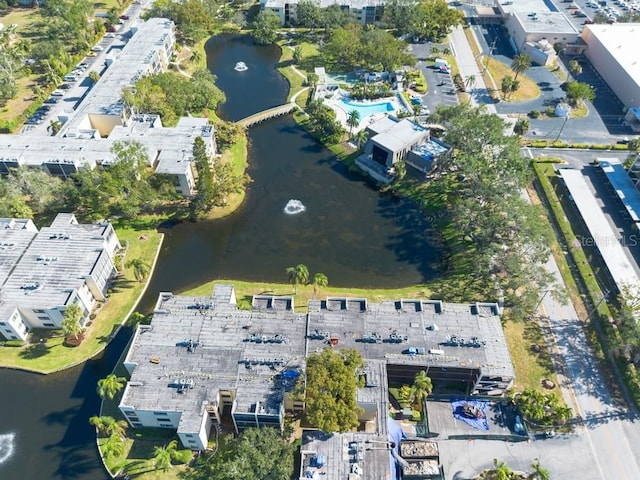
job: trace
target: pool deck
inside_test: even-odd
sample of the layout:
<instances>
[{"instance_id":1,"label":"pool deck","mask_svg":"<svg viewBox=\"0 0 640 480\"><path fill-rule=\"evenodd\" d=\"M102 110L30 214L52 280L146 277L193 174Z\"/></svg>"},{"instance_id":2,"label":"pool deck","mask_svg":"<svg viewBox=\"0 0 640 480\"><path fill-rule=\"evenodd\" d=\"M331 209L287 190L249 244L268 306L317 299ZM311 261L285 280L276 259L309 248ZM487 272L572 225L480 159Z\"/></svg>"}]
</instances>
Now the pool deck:
<instances>
[{"instance_id":1,"label":"pool deck","mask_svg":"<svg viewBox=\"0 0 640 480\"><path fill-rule=\"evenodd\" d=\"M352 135L364 129L369 125L381 119L390 114L394 115L403 110L403 108L397 96L386 97L367 102L368 101L358 102L364 105L368 103L377 104L375 103L389 102L393 105L394 109L392 112L384 112L378 113L361 118L359 125L352 129ZM343 90L338 90L329 98L323 99L324 104L333 109L336 114L336 118L346 129L350 129L347 124L348 112L338 103L347 95Z\"/></svg>"}]
</instances>

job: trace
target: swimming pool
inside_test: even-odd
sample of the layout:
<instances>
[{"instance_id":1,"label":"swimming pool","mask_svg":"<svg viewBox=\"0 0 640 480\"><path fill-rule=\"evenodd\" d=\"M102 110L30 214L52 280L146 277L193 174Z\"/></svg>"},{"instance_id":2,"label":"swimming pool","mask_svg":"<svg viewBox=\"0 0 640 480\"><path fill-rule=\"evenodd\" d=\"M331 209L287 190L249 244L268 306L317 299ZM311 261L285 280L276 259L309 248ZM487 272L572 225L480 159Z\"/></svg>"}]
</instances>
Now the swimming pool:
<instances>
[{"instance_id":1,"label":"swimming pool","mask_svg":"<svg viewBox=\"0 0 640 480\"><path fill-rule=\"evenodd\" d=\"M352 101L350 100L342 99L337 102L337 105L345 111L348 116L351 111L355 110L359 112L361 121L369 116L380 113L393 113L396 109L392 102L387 100L375 103L361 103Z\"/></svg>"}]
</instances>

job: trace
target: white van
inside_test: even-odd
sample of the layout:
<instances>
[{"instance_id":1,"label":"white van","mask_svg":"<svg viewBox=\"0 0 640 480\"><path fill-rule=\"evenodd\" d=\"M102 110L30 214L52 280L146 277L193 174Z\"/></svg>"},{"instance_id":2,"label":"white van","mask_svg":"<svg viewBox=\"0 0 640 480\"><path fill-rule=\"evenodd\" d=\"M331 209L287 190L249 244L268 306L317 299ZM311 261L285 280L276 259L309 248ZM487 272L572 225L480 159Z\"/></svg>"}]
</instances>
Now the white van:
<instances>
[{"instance_id":1,"label":"white van","mask_svg":"<svg viewBox=\"0 0 640 480\"><path fill-rule=\"evenodd\" d=\"M439 58L437 58L434 63L434 67L439 70L442 71L449 71L450 67L447 60Z\"/></svg>"}]
</instances>

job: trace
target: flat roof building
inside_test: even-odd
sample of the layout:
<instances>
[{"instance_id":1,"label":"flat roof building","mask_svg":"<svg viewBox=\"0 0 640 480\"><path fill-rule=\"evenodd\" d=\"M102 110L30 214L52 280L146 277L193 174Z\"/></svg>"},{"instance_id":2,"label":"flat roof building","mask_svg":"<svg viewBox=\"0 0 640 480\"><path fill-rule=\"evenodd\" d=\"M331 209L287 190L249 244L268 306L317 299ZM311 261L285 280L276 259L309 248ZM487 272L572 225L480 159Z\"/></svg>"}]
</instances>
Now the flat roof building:
<instances>
[{"instance_id":1,"label":"flat roof building","mask_svg":"<svg viewBox=\"0 0 640 480\"><path fill-rule=\"evenodd\" d=\"M138 328L124 362L131 375L119 407L133 427L158 427L175 429L185 447L200 450L206 447L212 426L221 423L222 416L229 416L237 432L249 427L270 426L281 428L285 410L302 411L304 404L288 394L304 371L307 355L325 348L355 348L362 354L366 365L361 373L365 383L357 392L357 401L362 410L360 421L362 432L387 438L388 382L404 384L412 382L417 372L426 370L436 386L445 383L469 395L482 394L500 395L512 384L514 373L501 325L497 304L445 304L439 301L403 300L369 304L365 299L331 298L310 301L307 314L294 312L293 297L254 296L251 310L238 309L232 285L216 285L211 297L178 296L168 293L160 294L151 323Z\"/></svg>"},{"instance_id":2,"label":"flat roof building","mask_svg":"<svg viewBox=\"0 0 640 480\"><path fill-rule=\"evenodd\" d=\"M599 74L620 100L626 108L636 107L640 106L640 64L638 60L637 43L640 36L640 23L616 23L614 24L598 24L586 25L582 33L582 40L587 46L585 54Z\"/></svg>"},{"instance_id":3,"label":"flat roof building","mask_svg":"<svg viewBox=\"0 0 640 480\"><path fill-rule=\"evenodd\" d=\"M510 35L510 40L515 51L522 51L527 43L534 44L545 39L549 44L561 43L562 45L576 43L580 33L563 12L559 12L553 3L542 0L519 0L514 2L498 2L497 6L503 14L504 24Z\"/></svg>"},{"instance_id":4,"label":"flat roof building","mask_svg":"<svg viewBox=\"0 0 640 480\"><path fill-rule=\"evenodd\" d=\"M373 24L378 24L382 21L382 17L386 0L319 0L318 5L322 8L326 8L333 5L338 5L344 11L350 12L355 20L362 25ZM300 0L260 0L261 8L273 11L279 16L282 25L296 25L298 20L297 17L297 6Z\"/></svg>"},{"instance_id":5,"label":"flat roof building","mask_svg":"<svg viewBox=\"0 0 640 480\"><path fill-rule=\"evenodd\" d=\"M76 304L81 307L83 326L97 302L105 301L109 283L117 271L114 260L115 252L121 248L116 234L111 224L79 224L73 214L58 214L51 226L43 228L38 232L30 221L11 219L0 219L0 224L4 226L0 233L4 240L0 245L0 252L7 252L0 256L0 279L2 283L0 289L0 332L8 339L25 339L32 328L60 328L64 312L69 305Z\"/></svg>"},{"instance_id":6,"label":"flat roof building","mask_svg":"<svg viewBox=\"0 0 640 480\"><path fill-rule=\"evenodd\" d=\"M150 167L157 173L171 177L178 194L189 197L195 193L195 184L193 158L193 144L196 137L203 138L208 155L213 159L216 150L214 127L208 124L208 118L181 117L175 127L164 127L158 115L135 114L126 109L122 97L123 90L134 86L142 76L166 71L175 46L174 23L169 19L153 18L131 27L133 35L116 57L110 58L106 71L89 91L76 111L69 115L57 136L37 137L31 132L15 135L0 135L0 174L7 174L10 169L22 167L41 167L51 174L67 178L83 167L92 169L102 165L107 166L116 160L112 150L114 142L135 140L143 144L147 151Z\"/></svg>"}]
</instances>

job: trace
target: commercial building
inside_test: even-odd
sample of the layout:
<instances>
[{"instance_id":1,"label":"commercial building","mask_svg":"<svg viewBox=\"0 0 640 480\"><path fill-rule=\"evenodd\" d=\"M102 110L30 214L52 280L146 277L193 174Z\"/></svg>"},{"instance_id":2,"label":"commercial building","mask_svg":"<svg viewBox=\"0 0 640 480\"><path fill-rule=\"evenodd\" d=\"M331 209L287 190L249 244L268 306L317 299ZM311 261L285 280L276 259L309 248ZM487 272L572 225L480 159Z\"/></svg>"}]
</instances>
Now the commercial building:
<instances>
[{"instance_id":1,"label":"commercial building","mask_svg":"<svg viewBox=\"0 0 640 480\"><path fill-rule=\"evenodd\" d=\"M564 13L560 12L553 3L543 0L520 0L513 2L509 1L497 3L497 7L503 15L505 28L509 31L511 45L518 52L525 50L527 44L534 45L542 40L552 45L559 43L563 45L577 43L579 32ZM532 54L532 59L537 63L542 63L543 56L537 57L530 46L528 52Z\"/></svg>"},{"instance_id":2,"label":"commercial building","mask_svg":"<svg viewBox=\"0 0 640 480\"><path fill-rule=\"evenodd\" d=\"M140 142L146 149L150 168L172 180L178 193L187 197L195 194L195 186L193 158L193 144L196 137L201 137L212 160L216 150L214 130L206 118L185 117L180 119L175 127L163 127L159 115L145 115L137 114L126 107L122 97L123 91L133 87L142 76L166 71L175 47L174 23L168 19L154 18L133 26L131 30L132 36L117 57L107 58L108 68L97 82L89 91L75 112L68 114L58 135L54 137L37 137L32 131L16 135L0 135L0 174L7 174L10 169L22 167L39 167L54 175L66 178L84 167L90 169L111 164L115 159L112 149L114 142L131 141Z\"/></svg>"},{"instance_id":3,"label":"commercial building","mask_svg":"<svg viewBox=\"0 0 640 480\"><path fill-rule=\"evenodd\" d=\"M587 46L585 54L598 73L624 105L635 114L627 120L638 125L640 116L639 111L632 108L640 106L640 64L636 50L638 39L640 35L640 23L616 23L611 25L607 24L600 24L586 25L582 34L582 40Z\"/></svg>"},{"instance_id":4,"label":"commercial building","mask_svg":"<svg viewBox=\"0 0 640 480\"><path fill-rule=\"evenodd\" d=\"M96 304L105 301L109 282L117 272L113 256L121 247L112 225L108 223L94 224L79 224L74 215L61 213L55 219L50 226L38 230L30 220L18 219L0 219L0 313L0 332L7 339L25 339L32 328L60 328L65 309L74 303L81 307L82 315L80 323L84 326Z\"/></svg>"},{"instance_id":5,"label":"commercial building","mask_svg":"<svg viewBox=\"0 0 640 480\"><path fill-rule=\"evenodd\" d=\"M203 450L215 425L229 419L237 432L249 427L269 426L282 428L285 411L301 412L305 404L290 394L298 377L304 374L306 356L325 348L357 348L367 364L361 373L365 385L358 389L356 400L362 409L360 432L371 435L370 440L387 439L388 385L411 384L417 372L425 369L437 387L442 384L468 395L481 394L501 395L512 384L514 373L501 325L497 304L445 304L439 301L403 300L371 304L364 299L336 298L309 301L308 313L295 313L292 297L253 296L251 310L238 309L232 285L216 285L212 297L194 297L160 294L151 323L138 328L124 362L131 376L118 406L133 427L157 427L175 429L185 447Z\"/></svg>"},{"instance_id":6,"label":"commercial building","mask_svg":"<svg viewBox=\"0 0 640 480\"><path fill-rule=\"evenodd\" d=\"M319 0L319 7L326 8L335 5L339 6L341 10L349 12L357 22L363 25L378 24L382 21L384 6L386 0ZM297 10L298 0L261 0L261 8L265 10L271 10L279 16L282 25L296 25L298 20L297 15Z\"/></svg>"}]
</instances>

